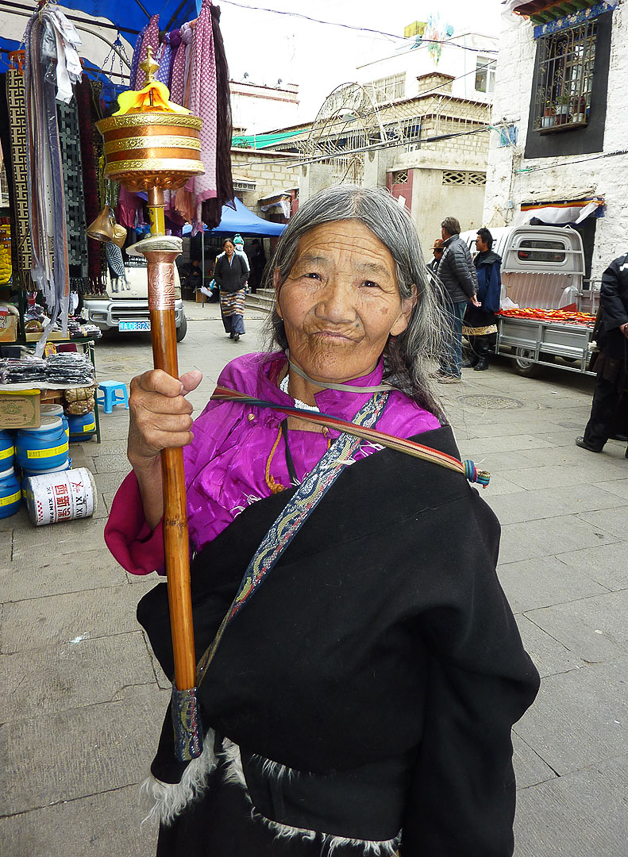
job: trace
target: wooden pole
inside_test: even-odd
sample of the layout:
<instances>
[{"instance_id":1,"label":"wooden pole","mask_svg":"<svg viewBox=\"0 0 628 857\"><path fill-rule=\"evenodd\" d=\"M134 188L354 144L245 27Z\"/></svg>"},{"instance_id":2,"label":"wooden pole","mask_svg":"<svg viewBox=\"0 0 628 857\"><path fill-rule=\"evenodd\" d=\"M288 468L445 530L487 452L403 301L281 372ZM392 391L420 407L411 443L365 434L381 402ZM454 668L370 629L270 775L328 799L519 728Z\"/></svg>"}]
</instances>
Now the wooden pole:
<instances>
[{"instance_id":1,"label":"wooden pole","mask_svg":"<svg viewBox=\"0 0 628 857\"><path fill-rule=\"evenodd\" d=\"M197 757L202 751L202 734L196 696L196 664L191 604L188 527L187 523L185 479L182 448L169 448L161 452L163 483L164 513L163 521L165 557L175 673L172 702L176 757L183 761ZM181 239L164 235L163 190L153 187L148 194L151 236L135 246L146 257L148 264L149 305L154 365L175 378L179 377L174 306L174 261L181 251Z\"/></svg>"}]
</instances>

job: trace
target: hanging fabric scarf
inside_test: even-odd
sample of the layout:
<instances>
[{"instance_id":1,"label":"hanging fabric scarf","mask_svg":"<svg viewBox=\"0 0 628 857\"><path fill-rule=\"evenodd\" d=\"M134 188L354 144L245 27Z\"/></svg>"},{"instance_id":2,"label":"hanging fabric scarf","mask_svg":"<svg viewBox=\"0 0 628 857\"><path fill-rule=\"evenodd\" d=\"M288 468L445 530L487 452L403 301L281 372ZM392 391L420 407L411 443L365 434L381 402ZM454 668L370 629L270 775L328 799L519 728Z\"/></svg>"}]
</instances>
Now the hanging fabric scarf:
<instances>
[{"instance_id":1,"label":"hanging fabric scarf","mask_svg":"<svg viewBox=\"0 0 628 857\"><path fill-rule=\"evenodd\" d=\"M136 79L139 66L143 40L148 29L149 24L146 24L137 37L131 62L131 66L129 74L129 85L131 89L136 89Z\"/></svg>"},{"instance_id":2,"label":"hanging fabric scarf","mask_svg":"<svg viewBox=\"0 0 628 857\"><path fill-rule=\"evenodd\" d=\"M70 287L82 295L89 287L86 225L83 185L83 172L81 154L81 138L76 99L72 99L71 104L57 104L60 147L63 169L65 196L65 207Z\"/></svg>"},{"instance_id":3,"label":"hanging fabric scarf","mask_svg":"<svg viewBox=\"0 0 628 857\"><path fill-rule=\"evenodd\" d=\"M56 25L56 17L45 7L30 18L25 31L25 79L29 212L33 253L32 277L42 292L51 316L49 331L60 314L63 333L67 333L67 322L69 299L69 275L65 209L64 183L56 112L55 85L46 73L60 64L53 62L52 50L57 47L52 31ZM48 338L45 332L36 346L36 356L42 356ZM47 69L42 62L42 58L49 60Z\"/></svg>"},{"instance_id":4,"label":"hanging fabric scarf","mask_svg":"<svg viewBox=\"0 0 628 857\"><path fill-rule=\"evenodd\" d=\"M153 58L156 54L159 46L159 15L153 15L150 20L142 40L135 80L135 83L131 82L131 88L140 90L144 87L146 79L146 73L139 67L139 63L146 59L148 47L152 48Z\"/></svg>"},{"instance_id":5,"label":"hanging fabric scarf","mask_svg":"<svg viewBox=\"0 0 628 857\"><path fill-rule=\"evenodd\" d=\"M216 71L217 109L216 181L217 194L215 198L205 200L202 204L202 219L209 229L217 228L222 216L222 206L227 205L235 210L231 160L232 124L228 65L219 23L220 17L220 8L212 5L211 9Z\"/></svg>"},{"instance_id":6,"label":"hanging fabric scarf","mask_svg":"<svg viewBox=\"0 0 628 857\"><path fill-rule=\"evenodd\" d=\"M24 80L23 73L16 68L9 68L6 77L6 95L8 111L11 146L13 196L15 204L15 240L13 244L15 255L13 260L14 268L18 274L18 283L22 288L31 289L30 273L32 265L32 249L28 210L27 163L27 145Z\"/></svg>"},{"instance_id":7,"label":"hanging fabric scarf","mask_svg":"<svg viewBox=\"0 0 628 857\"><path fill-rule=\"evenodd\" d=\"M100 210L98 191L98 173L97 160L93 136L91 107L90 103L92 91L88 79L84 78L75 88L79 126L85 215L86 224L91 224L96 218ZM104 290L103 266L101 260L101 249L100 242L87 238L87 243L89 291L93 293L98 293Z\"/></svg>"},{"instance_id":8,"label":"hanging fabric scarf","mask_svg":"<svg viewBox=\"0 0 628 857\"><path fill-rule=\"evenodd\" d=\"M185 23L180 29L179 33L180 39L180 43L173 64L171 87L171 100L183 106L188 107L186 95L188 88L189 58L191 51L191 46L193 35L193 31L189 23Z\"/></svg>"},{"instance_id":9,"label":"hanging fabric scarf","mask_svg":"<svg viewBox=\"0 0 628 857\"><path fill-rule=\"evenodd\" d=\"M189 108L192 114L201 118L204 122L200 131L201 157L205 171L203 175L194 177L194 192L196 209L194 226L200 228L202 217L202 203L206 200L216 197L217 99L216 73L211 8L211 0L203 0L201 10L194 26L192 45L192 57L190 67L190 89Z\"/></svg>"},{"instance_id":10,"label":"hanging fabric scarf","mask_svg":"<svg viewBox=\"0 0 628 857\"><path fill-rule=\"evenodd\" d=\"M168 86L171 74L173 55L171 44L171 33L165 33L161 56L159 62L159 68L155 76L156 80L161 82Z\"/></svg>"}]
</instances>

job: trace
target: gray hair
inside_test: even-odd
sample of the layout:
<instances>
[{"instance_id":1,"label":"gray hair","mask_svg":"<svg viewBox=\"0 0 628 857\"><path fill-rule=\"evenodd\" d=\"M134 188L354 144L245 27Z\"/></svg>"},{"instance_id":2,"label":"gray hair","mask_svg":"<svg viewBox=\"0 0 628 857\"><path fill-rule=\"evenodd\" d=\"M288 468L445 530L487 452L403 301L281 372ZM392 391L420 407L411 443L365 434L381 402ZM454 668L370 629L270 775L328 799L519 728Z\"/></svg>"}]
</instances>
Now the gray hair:
<instances>
[{"instance_id":1,"label":"gray hair","mask_svg":"<svg viewBox=\"0 0 628 857\"><path fill-rule=\"evenodd\" d=\"M461 229L459 221L453 217L446 217L441 224L441 228L445 230L450 236L460 233Z\"/></svg>"},{"instance_id":2,"label":"gray hair","mask_svg":"<svg viewBox=\"0 0 628 857\"><path fill-rule=\"evenodd\" d=\"M265 288L273 288L273 274L279 272L278 285L282 285L288 277L296 258L299 239L314 227L341 220L359 220L388 248L395 262L397 282L401 298L411 298L415 285L417 299L405 331L389 338L383 353L386 379L422 406L439 415L442 411L431 389L429 378L430 361L441 352L443 323L436 296L439 286L425 265L417 233L409 215L386 190L343 185L324 189L301 205L283 235L265 272ZM275 307L267 325L270 345L277 344L284 351L288 345L283 322Z\"/></svg>"}]
</instances>

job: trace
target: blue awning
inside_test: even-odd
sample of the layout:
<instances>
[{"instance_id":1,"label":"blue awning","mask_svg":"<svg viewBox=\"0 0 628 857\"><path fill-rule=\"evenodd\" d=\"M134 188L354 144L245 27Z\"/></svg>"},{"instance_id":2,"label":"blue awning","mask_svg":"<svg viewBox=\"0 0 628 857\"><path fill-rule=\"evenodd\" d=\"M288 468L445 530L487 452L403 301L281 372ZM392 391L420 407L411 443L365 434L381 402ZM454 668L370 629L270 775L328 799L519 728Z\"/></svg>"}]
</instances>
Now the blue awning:
<instances>
[{"instance_id":1,"label":"blue awning","mask_svg":"<svg viewBox=\"0 0 628 857\"><path fill-rule=\"evenodd\" d=\"M243 235L280 236L286 228L286 224L273 223L257 216L244 205L237 197L235 203L236 209L223 205L221 220L218 226L210 232L217 234L228 234L233 237L237 232ZM184 234L189 234L192 228L188 226L183 229Z\"/></svg>"}]
</instances>

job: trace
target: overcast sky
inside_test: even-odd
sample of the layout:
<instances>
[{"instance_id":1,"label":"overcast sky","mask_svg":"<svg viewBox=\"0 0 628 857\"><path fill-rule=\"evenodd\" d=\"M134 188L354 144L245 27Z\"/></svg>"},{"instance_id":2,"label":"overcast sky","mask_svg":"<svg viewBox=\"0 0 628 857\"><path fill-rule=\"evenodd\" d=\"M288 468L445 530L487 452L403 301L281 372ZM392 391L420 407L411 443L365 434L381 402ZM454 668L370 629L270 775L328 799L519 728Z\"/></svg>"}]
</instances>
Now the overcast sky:
<instances>
[{"instance_id":1,"label":"overcast sky","mask_svg":"<svg viewBox=\"0 0 628 857\"><path fill-rule=\"evenodd\" d=\"M297 0L237 0L238 6L222 0L217 0L222 9L221 24L231 75L234 80L242 80L246 72L251 82L275 86L278 80L299 84L303 120L313 118L328 93L337 85L353 80L355 65L391 54L401 41L384 36L305 21L296 17L249 9L241 6L256 6L288 12L297 12L322 20L359 26L402 36L404 27L414 21L425 21L441 7L440 20L453 26L455 33L475 32L498 36L501 25L501 0L484 0L473 3L468 0L452 0L438 6L425 0L395 0L387 3L383 0L318 0L314 3Z\"/></svg>"}]
</instances>

